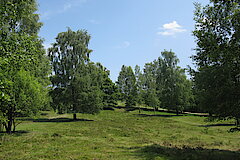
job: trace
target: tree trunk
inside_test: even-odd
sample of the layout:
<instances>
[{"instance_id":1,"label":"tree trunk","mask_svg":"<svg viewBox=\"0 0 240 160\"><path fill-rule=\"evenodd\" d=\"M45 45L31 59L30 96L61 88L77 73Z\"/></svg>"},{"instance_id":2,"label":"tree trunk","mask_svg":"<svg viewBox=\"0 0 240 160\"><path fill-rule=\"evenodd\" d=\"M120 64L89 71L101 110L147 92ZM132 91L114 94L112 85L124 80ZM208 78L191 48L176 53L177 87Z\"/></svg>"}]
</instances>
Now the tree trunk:
<instances>
[{"instance_id":1,"label":"tree trunk","mask_svg":"<svg viewBox=\"0 0 240 160\"><path fill-rule=\"evenodd\" d=\"M14 119L13 120L13 124L12 122L13 126L13 132L15 132L16 128L16 123Z\"/></svg>"},{"instance_id":2,"label":"tree trunk","mask_svg":"<svg viewBox=\"0 0 240 160\"><path fill-rule=\"evenodd\" d=\"M77 120L76 109L77 109L75 101L75 92L73 84L71 87L72 93L72 103L73 113L74 111L73 115L73 119L74 121ZM74 78L73 79L74 81Z\"/></svg>"},{"instance_id":3,"label":"tree trunk","mask_svg":"<svg viewBox=\"0 0 240 160\"><path fill-rule=\"evenodd\" d=\"M3 126L4 128L3 122L0 121L0 132L4 131L3 130Z\"/></svg>"},{"instance_id":4,"label":"tree trunk","mask_svg":"<svg viewBox=\"0 0 240 160\"><path fill-rule=\"evenodd\" d=\"M77 120L77 116L75 112L73 115L73 120Z\"/></svg>"},{"instance_id":5,"label":"tree trunk","mask_svg":"<svg viewBox=\"0 0 240 160\"><path fill-rule=\"evenodd\" d=\"M5 124L5 128L7 133L11 133L12 129L13 122L14 118L13 120L13 113L11 108L8 112L7 120L8 118L8 120Z\"/></svg>"},{"instance_id":6,"label":"tree trunk","mask_svg":"<svg viewBox=\"0 0 240 160\"><path fill-rule=\"evenodd\" d=\"M8 121L5 126L6 132L10 134L12 130L12 119L8 119Z\"/></svg>"},{"instance_id":7,"label":"tree trunk","mask_svg":"<svg viewBox=\"0 0 240 160\"><path fill-rule=\"evenodd\" d=\"M238 118L236 118L236 126L240 126L240 119Z\"/></svg>"}]
</instances>

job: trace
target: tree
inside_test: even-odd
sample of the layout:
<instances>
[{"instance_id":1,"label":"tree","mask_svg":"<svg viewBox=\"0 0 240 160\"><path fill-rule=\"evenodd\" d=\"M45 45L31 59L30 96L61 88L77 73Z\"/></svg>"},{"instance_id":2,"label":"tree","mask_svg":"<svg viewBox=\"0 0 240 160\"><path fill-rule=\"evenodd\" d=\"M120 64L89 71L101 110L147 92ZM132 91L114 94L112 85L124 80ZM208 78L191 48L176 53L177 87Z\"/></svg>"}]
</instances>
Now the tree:
<instances>
[{"instance_id":1,"label":"tree","mask_svg":"<svg viewBox=\"0 0 240 160\"><path fill-rule=\"evenodd\" d=\"M239 37L240 33L240 5L238 0L229 0L225 1L221 0L211 0L209 5L203 7L199 4L195 4L196 7L194 19L196 23L193 33L196 39L197 44L196 53L193 57L193 59L197 67L197 70L193 72L193 76L194 82L198 95L199 106L211 114L215 114L219 118L235 118L239 125L240 113L240 91L239 75L240 71L240 41Z\"/></svg>"},{"instance_id":2,"label":"tree","mask_svg":"<svg viewBox=\"0 0 240 160\"><path fill-rule=\"evenodd\" d=\"M11 74L11 79L8 79L8 85L4 90L5 98L1 100L1 111L6 118L3 124L7 132L10 133L11 131L15 131L16 125L15 121L16 117L21 116L29 116L34 115L48 103L48 93L47 89L42 86L35 77L31 75L28 71L21 70L17 72L14 72L14 74Z\"/></svg>"},{"instance_id":3,"label":"tree","mask_svg":"<svg viewBox=\"0 0 240 160\"><path fill-rule=\"evenodd\" d=\"M66 92L65 98L66 96L68 106L70 107L68 111L72 112L81 113L87 113L91 114L98 113L102 107L102 101L103 93L101 89L100 90L101 80L101 76L97 67L94 63L89 63L81 67L75 74L75 80L74 78L72 82L71 80L71 87L66 87ZM71 103L76 106L76 108L72 108L72 104ZM73 118L76 119L76 117ZM71 100L73 101L68 101Z\"/></svg>"},{"instance_id":4,"label":"tree","mask_svg":"<svg viewBox=\"0 0 240 160\"><path fill-rule=\"evenodd\" d=\"M117 84L120 91L122 95L124 100L126 101L126 105L127 107L132 106L136 104L136 94L137 96L136 87L136 79L133 71L131 67L132 66L125 66L123 65L119 74Z\"/></svg>"},{"instance_id":5,"label":"tree","mask_svg":"<svg viewBox=\"0 0 240 160\"><path fill-rule=\"evenodd\" d=\"M112 81L109 77L105 77L107 78L104 78L103 83L101 89L102 90L104 95L103 96L103 105L106 107L112 107L116 106L117 102L116 102L118 97L118 93L117 86Z\"/></svg>"},{"instance_id":6,"label":"tree","mask_svg":"<svg viewBox=\"0 0 240 160\"><path fill-rule=\"evenodd\" d=\"M160 76L158 77L160 81L159 86L161 86L161 88L159 87L161 90L161 105L163 108L174 109L175 109L177 104L176 103L177 99L176 94L177 94L176 89L176 82L177 78L176 71L178 67L177 66L178 61L179 63L179 59L175 56L174 52L170 51L165 51L161 53L163 58L158 60L160 68L159 72L158 72Z\"/></svg>"},{"instance_id":7,"label":"tree","mask_svg":"<svg viewBox=\"0 0 240 160\"><path fill-rule=\"evenodd\" d=\"M76 119L76 113L89 113L93 114L98 112L102 105L101 97L102 93L100 89L101 77L98 67L94 64L90 62L89 56L92 50L88 49L88 44L90 39L90 35L84 30L72 31L69 27L66 32L59 33L54 44L52 48L49 48L48 53L52 63L53 71L52 81L53 87L52 95L60 94L59 99L53 98L53 104L57 100L56 104L63 106L65 106L64 110L68 112L72 112L74 120Z\"/></svg>"},{"instance_id":8,"label":"tree","mask_svg":"<svg viewBox=\"0 0 240 160\"><path fill-rule=\"evenodd\" d=\"M140 68L140 66L136 65L134 69L134 73L136 80L136 93L137 91L136 98L136 102L139 104L143 104L144 102L142 101L144 101L143 97L144 91L143 92L144 84L144 76Z\"/></svg>"},{"instance_id":9,"label":"tree","mask_svg":"<svg viewBox=\"0 0 240 160\"><path fill-rule=\"evenodd\" d=\"M159 71L160 71L159 75L160 75L158 80L162 86L161 88L162 106L163 107L168 109L175 110L177 114L183 110L191 105L190 103L192 95L192 93L191 84L189 80L188 81L185 74L185 70L180 68L177 64L178 64L179 60L176 56L174 52L170 51L166 51L162 52L162 54L163 59L158 60L160 66L161 66Z\"/></svg>"},{"instance_id":10,"label":"tree","mask_svg":"<svg viewBox=\"0 0 240 160\"><path fill-rule=\"evenodd\" d=\"M179 60L176 56L174 52L170 51L164 51L158 59L150 63L146 63L144 67L143 81L144 86L143 87L145 103L150 106L154 107L155 111L159 107L165 108L171 110L176 110L177 114L185 108L189 108L192 104L193 99L192 98L192 89L191 83L187 78L185 74L185 70L180 68L177 64L178 64Z\"/></svg>"},{"instance_id":11,"label":"tree","mask_svg":"<svg viewBox=\"0 0 240 160\"><path fill-rule=\"evenodd\" d=\"M96 64L96 65L100 78L99 76L98 82L100 86L100 88L103 93L103 105L106 109L107 108L111 107L116 106L117 102L116 103L118 96L117 98L118 94L117 86L112 81L109 77L110 73L110 71L99 63Z\"/></svg>"},{"instance_id":12,"label":"tree","mask_svg":"<svg viewBox=\"0 0 240 160\"><path fill-rule=\"evenodd\" d=\"M43 24L39 22L39 15L36 13L37 9L37 4L35 0L17 0L19 1L13 0L1 0L0 5L1 10L0 11L1 20L0 24L2 33L5 33L4 36L2 34L1 38L5 38L11 34L9 33L16 33L32 35L32 36L37 34Z\"/></svg>"},{"instance_id":13,"label":"tree","mask_svg":"<svg viewBox=\"0 0 240 160\"><path fill-rule=\"evenodd\" d=\"M38 21L40 17L34 12L38 9L35 0L18 1L10 0L4 0L0 2L0 16L1 20L0 25L0 57L1 61L0 68L1 86L3 89L0 101L1 108L0 109L4 120L3 124L8 133L16 129L14 125L15 119L19 114L28 116L32 113L34 113L45 104L47 97L47 91L41 82L43 77L47 80L47 76L42 74L42 77L37 77L37 73L43 73L38 65L42 64L41 60L45 53L42 45L42 41L37 34L42 24ZM39 103L38 97L41 97L44 103ZM31 100L26 96L34 96Z\"/></svg>"},{"instance_id":14,"label":"tree","mask_svg":"<svg viewBox=\"0 0 240 160\"><path fill-rule=\"evenodd\" d=\"M144 88L144 100L145 104L154 108L154 110L158 109L158 108L160 104L160 99L157 94L157 86L156 79L157 75L156 74L157 66L155 62L150 62L152 63L146 63L144 67Z\"/></svg>"},{"instance_id":15,"label":"tree","mask_svg":"<svg viewBox=\"0 0 240 160\"><path fill-rule=\"evenodd\" d=\"M35 0L18 1L12 0L4 0L0 2L0 16L1 20L0 25L0 40L1 46L0 44L1 57L7 60L9 65L8 70L12 69L19 70L23 68L26 70L30 71L35 74L40 72L35 69L39 67L39 63L41 63L41 60L45 53L42 43L42 41L38 36L38 32L43 24L39 22L39 15L35 13L37 10L37 5Z\"/></svg>"}]
</instances>

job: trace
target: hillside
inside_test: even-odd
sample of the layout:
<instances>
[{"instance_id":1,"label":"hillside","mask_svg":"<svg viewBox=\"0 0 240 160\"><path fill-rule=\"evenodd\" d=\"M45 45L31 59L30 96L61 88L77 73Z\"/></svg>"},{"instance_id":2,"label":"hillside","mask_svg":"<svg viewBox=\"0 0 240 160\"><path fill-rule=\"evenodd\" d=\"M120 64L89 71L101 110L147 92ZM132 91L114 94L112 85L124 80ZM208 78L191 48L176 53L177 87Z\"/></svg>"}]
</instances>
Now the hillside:
<instances>
[{"instance_id":1,"label":"hillside","mask_svg":"<svg viewBox=\"0 0 240 160\"><path fill-rule=\"evenodd\" d=\"M240 159L240 145L239 132L227 132L231 128L235 126L231 121L218 122L214 123L206 122L204 117L188 115L183 115L177 116L173 114L162 112L156 112L144 111L140 114L136 111L127 112L123 109L115 109L115 111L103 111L99 114L95 115L78 114L78 121L71 121L72 114L66 114L58 115L52 112L42 112L39 117L32 119L22 119L22 123L17 128L18 132L11 135L0 133L0 159L5 160L40 160L50 160L54 159L63 160L96 159L160 159L204 159L207 157L210 159Z\"/></svg>"}]
</instances>

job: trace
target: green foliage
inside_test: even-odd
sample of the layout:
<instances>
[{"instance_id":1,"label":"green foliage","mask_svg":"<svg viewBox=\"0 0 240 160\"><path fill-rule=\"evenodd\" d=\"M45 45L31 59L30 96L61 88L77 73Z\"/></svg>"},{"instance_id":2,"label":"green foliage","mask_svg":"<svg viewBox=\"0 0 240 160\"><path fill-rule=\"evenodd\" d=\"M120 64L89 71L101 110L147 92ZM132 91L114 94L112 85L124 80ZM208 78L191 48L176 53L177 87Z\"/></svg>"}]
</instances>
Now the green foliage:
<instances>
[{"instance_id":1,"label":"green foliage","mask_svg":"<svg viewBox=\"0 0 240 160\"><path fill-rule=\"evenodd\" d=\"M90 60L89 56L92 51L88 48L88 44L90 39L90 35L84 30L79 30L75 32L70 29L65 32L59 33L56 39L56 43L54 43L52 48L49 49L49 55L54 73L51 79L53 85L53 89L51 93L53 100L53 106L56 111L57 109L59 113L69 112L74 113L89 113L91 114L98 113L103 106L114 102L114 96L115 92L114 87L109 77L109 71L99 63L93 64Z\"/></svg>"},{"instance_id":2,"label":"green foliage","mask_svg":"<svg viewBox=\"0 0 240 160\"><path fill-rule=\"evenodd\" d=\"M160 74L160 75L158 78L158 79L160 83L158 85L161 91L161 102L162 100L161 106L165 108L172 109L177 109L179 106L180 102L180 94L182 93L180 90L180 85L178 82L180 74L178 73L180 72L179 69L180 69L177 65L177 64L179 61L174 52L170 51L171 52L165 51L161 53L163 58L158 60L160 63L159 62L160 69L158 70Z\"/></svg>"},{"instance_id":3,"label":"green foliage","mask_svg":"<svg viewBox=\"0 0 240 160\"><path fill-rule=\"evenodd\" d=\"M5 120L3 123L7 132L10 132L15 129L15 117L23 114L29 116L36 113L41 108L49 101L45 87L47 86L47 72L42 69L47 67L40 67L40 63L43 66L47 64L47 60L43 61L42 62L45 52L42 45L42 41L37 34L42 24L39 21L39 15L35 13L37 8L35 0L18 1L10 0L8 1L4 0L0 2L0 20L1 18L0 27L0 76L1 80L0 83L2 90L0 94L1 108L0 106L1 113Z\"/></svg>"},{"instance_id":4,"label":"green foliage","mask_svg":"<svg viewBox=\"0 0 240 160\"><path fill-rule=\"evenodd\" d=\"M136 98L136 102L139 104L143 104L144 102L144 88L143 90L144 84L144 78L145 78L140 68L140 66L136 65L134 69L134 73L136 80L136 92L137 90Z\"/></svg>"},{"instance_id":5,"label":"green foliage","mask_svg":"<svg viewBox=\"0 0 240 160\"><path fill-rule=\"evenodd\" d=\"M144 71L143 76L144 76L143 81L144 87L143 85L144 97L144 103L149 106L156 108L158 108L160 104L160 98L159 98L157 93L160 93L157 91L156 74L156 70L157 68L156 63L146 63L144 67Z\"/></svg>"},{"instance_id":6,"label":"green foliage","mask_svg":"<svg viewBox=\"0 0 240 160\"><path fill-rule=\"evenodd\" d=\"M31 116L35 115L38 111L42 109L47 105L49 101L48 94L48 90L41 85L35 77L31 75L29 71L19 70L21 71L13 72L9 72L8 71L7 76L2 74L1 79L5 78L4 83L5 83L3 91L3 95L4 95L0 100L1 109L0 107L0 113L2 113L3 120L4 119L5 119L2 123L4 126L7 132L15 131L15 126L16 128L15 121L16 117L23 116Z\"/></svg>"},{"instance_id":7,"label":"green foliage","mask_svg":"<svg viewBox=\"0 0 240 160\"><path fill-rule=\"evenodd\" d=\"M112 107L116 106L118 97L118 93L119 93L116 85L112 81L109 77L108 71L104 71L103 69L102 81L101 85L101 89L103 93L103 106L108 107Z\"/></svg>"},{"instance_id":8,"label":"green foliage","mask_svg":"<svg viewBox=\"0 0 240 160\"><path fill-rule=\"evenodd\" d=\"M54 46L48 50L48 54L50 58L52 67L54 73L51 79L53 86L53 91L50 92L53 97L53 104L55 105L55 109L58 108L58 112L60 113L64 111L71 112L75 113L80 110L78 107L82 108L79 103L78 97L80 94L80 92L84 92L82 88L86 85L88 79L83 78L86 74L85 66L89 59L89 55L91 51L88 48L88 44L90 37L86 31L81 30L74 32L70 28L65 32L59 33L56 38L56 42L52 45ZM83 83L83 86L77 86L77 84L80 84ZM59 96L55 98L56 94ZM80 75L83 73L85 75ZM83 99L87 97L81 98ZM86 94L81 93L84 95Z\"/></svg>"},{"instance_id":9,"label":"green foliage","mask_svg":"<svg viewBox=\"0 0 240 160\"><path fill-rule=\"evenodd\" d=\"M145 104L151 107L157 108L159 106L160 102L159 103L159 98L157 97L156 90L152 89L153 90L149 89L148 89L144 98L145 98Z\"/></svg>"},{"instance_id":10,"label":"green foliage","mask_svg":"<svg viewBox=\"0 0 240 160\"><path fill-rule=\"evenodd\" d=\"M125 66L123 65L119 74L117 84L120 91L122 95L122 98L126 100L126 105L127 107L134 106L136 103L137 96L136 79L133 71L131 67L132 66Z\"/></svg>"},{"instance_id":11,"label":"green foliage","mask_svg":"<svg viewBox=\"0 0 240 160\"><path fill-rule=\"evenodd\" d=\"M12 90L9 94L13 93L12 97L15 99L11 99L11 103L17 108L14 109L18 112L15 113L18 114L28 116L34 115L36 114L38 110L42 109L48 102L48 98L47 93L48 95L48 90L41 85L34 76L31 76L29 72L22 70L21 70L13 75L12 76L12 80L13 84L11 86L11 90Z\"/></svg>"},{"instance_id":12,"label":"green foliage","mask_svg":"<svg viewBox=\"0 0 240 160\"><path fill-rule=\"evenodd\" d=\"M0 20L1 18L0 26L1 30L0 31L6 34L2 37L1 35L1 38L9 36L9 33L26 33L29 35L36 35L40 29L41 25L43 24L39 22L39 15L36 13L37 9L37 4L35 0L1 0L0 3Z\"/></svg>"},{"instance_id":13,"label":"green foliage","mask_svg":"<svg viewBox=\"0 0 240 160\"><path fill-rule=\"evenodd\" d=\"M179 61L174 52L170 51L161 52L162 56L150 63L146 63L143 69L143 74L139 66L135 66L135 73L133 72L131 67L128 67L123 65L119 74L117 84L122 96L121 99L122 101L126 100L126 106L135 105L136 101L139 104L143 104L143 103L156 109L159 107L165 108L171 110L176 110L177 114L185 109L193 108L195 101L193 95L192 88L192 84L190 80L188 80L185 74L185 70L181 68L177 65Z\"/></svg>"},{"instance_id":14,"label":"green foliage","mask_svg":"<svg viewBox=\"0 0 240 160\"><path fill-rule=\"evenodd\" d=\"M144 94L144 100L145 104L156 108L160 106L160 107L165 108L171 110L176 110L177 112L181 111L185 108L190 108L194 103L191 81L186 78L184 69L182 69L177 65L179 61L174 52L170 51L161 52L162 56L150 63L146 63L143 70L144 71L142 79L142 90Z\"/></svg>"},{"instance_id":15,"label":"green foliage","mask_svg":"<svg viewBox=\"0 0 240 160\"><path fill-rule=\"evenodd\" d=\"M162 102L162 107L175 110L176 110L178 114L179 111L183 111L184 107L191 105L191 95L192 97L191 85L190 81L186 78L184 69L182 69L177 65L179 61L174 52L170 51L171 52L165 51L162 54L163 60L159 60L161 68L160 69L160 75L158 80L162 86L162 88L160 88L161 92Z\"/></svg>"},{"instance_id":16,"label":"green foliage","mask_svg":"<svg viewBox=\"0 0 240 160\"><path fill-rule=\"evenodd\" d=\"M8 65L6 67L8 71L12 69L19 70L23 68L30 71L35 72L36 69L41 61L41 59L45 52L42 45L42 41L37 35L40 28L42 24L38 21L39 19L39 15L35 13L37 9L36 1L34 0L19 1L11 0L4 0L0 2L0 20L1 18L0 27L0 50L1 54L0 56L6 59Z\"/></svg>"},{"instance_id":17,"label":"green foliage","mask_svg":"<svg viewBox=\"0 0 240 160\"><path fill-rule=\"evenodd\" d=\"M240 85L239 81L240 65L240 54L239 37L240 29L239 25L240 19L240 6L238 0L231 1L210 1L212 3L203 7L199 4L196 4L195 16L194 19L196 23L194 32L193 33L196 39L197 44L196 53L193 58L198 68L193 74L199 106L204 110L221 118L234 117L239 120L240 116L240 111L239 107L240 101L239 99L240 95Z\"/></svg>"},{"instance_id":18,"label":"green foliage","mask_svg":"<svg viewBox=\"0 0 240 160\"><path fill-rule=\"evenodd\" d=\"M104 106L116 106L117 102L116 102L118 98L118 92L117 87L108 76L106 79L104 79L101 90L102 90L104 94L103 99Z\"/></svg>"},{"instance_id":19,"label":"green foliage","mask_svg":"<svg viewBox=\"0 0 240 160\"><path fill-rule=\"evenodd\" d=\"M51 102L51 106L54 110L56 112L60 114L62 114L68 111L67 110L67 109L65 105L66 105L66 101L63 100L66 100L64 96L64 93L65 89L63 88L58 87L58 88L51 89L49 93L51 97L52 101ZM51 77L52 79L55 77Z\"/></svg>"},{"instance_id":20,"label":"green foliage","mask_svg":"<svg viewBox=\"0 0 240 160\"><path fill-rule=\"evenodd\" d=\"M101 78L99 75L98 69L94 63L87 63L89 64L83 66L75 76L75 78L72 82L70 86L71 87L66 88L67 98L68 100L72 98L74 100L70 103L74 102L73 106L76 106L76 108L70 108L70 110L73 109L72 112L77 113L89 113L91 114L98 113L102 107L102 92L100 89L100 83L99 78Z\"/></svg>"}]
</instances>

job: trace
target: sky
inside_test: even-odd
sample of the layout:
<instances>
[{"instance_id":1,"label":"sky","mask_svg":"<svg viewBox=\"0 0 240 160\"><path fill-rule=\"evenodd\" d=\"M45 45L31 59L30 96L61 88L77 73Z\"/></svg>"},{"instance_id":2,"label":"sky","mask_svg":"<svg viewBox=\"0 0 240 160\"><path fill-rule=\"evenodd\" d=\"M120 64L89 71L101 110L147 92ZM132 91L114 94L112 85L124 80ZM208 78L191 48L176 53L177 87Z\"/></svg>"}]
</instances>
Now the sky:
<instances>
[{"instance_id":1,"label":"sky","mask_svg":"<svg viewBox=\"0 0 240 160\"><path fill-rule=\"evenodd\" d=\"M204 5L210 2L207 0L123 0L38 0L40 19L43 24L39 34L44 40L44 44L45 48L51 47L51 44L54 43L58 33L67 31L68 26L74 31L83 29L87 30L91 37L89 48L93 50L90 57L91 61L95 62L99 62L107 68L110 72L110 78L114 81L116 81L122 65L133 66L138 65L143 69L145 63L151 62L159 57L164 50L172 50L176 54L180 61L179 65L184 68L188 65L194 66L190 56L195 53L194 49L196 46L192 32L194 29L194 22L193 18L194 8L194 2L199 2Z\"/></svg>"}]
</instances>

